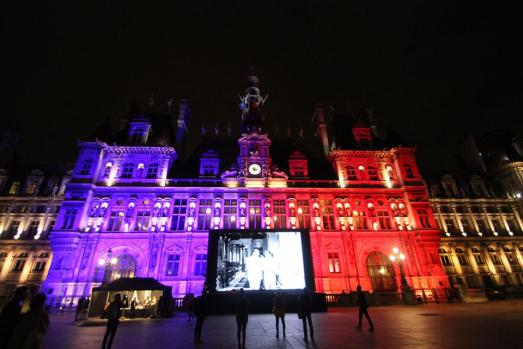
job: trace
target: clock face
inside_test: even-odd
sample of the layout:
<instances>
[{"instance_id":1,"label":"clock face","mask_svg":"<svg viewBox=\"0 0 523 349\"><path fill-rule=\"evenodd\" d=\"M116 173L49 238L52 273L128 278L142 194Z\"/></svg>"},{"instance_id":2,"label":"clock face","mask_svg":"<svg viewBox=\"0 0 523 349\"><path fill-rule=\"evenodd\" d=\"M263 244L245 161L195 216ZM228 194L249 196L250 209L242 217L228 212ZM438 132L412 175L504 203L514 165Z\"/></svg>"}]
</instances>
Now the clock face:
<instances>
[{"instance_id":1,"label":"clock face","mask_svg":"<svg viewBox=\"0 0 523 349\"><path fill-rule=\"evenodd\" d=\"M261 166L258 164L251 164L250 166L249 164L248 170L251 175L259 175L261 172Z\"/></svg>"}]
</instances>

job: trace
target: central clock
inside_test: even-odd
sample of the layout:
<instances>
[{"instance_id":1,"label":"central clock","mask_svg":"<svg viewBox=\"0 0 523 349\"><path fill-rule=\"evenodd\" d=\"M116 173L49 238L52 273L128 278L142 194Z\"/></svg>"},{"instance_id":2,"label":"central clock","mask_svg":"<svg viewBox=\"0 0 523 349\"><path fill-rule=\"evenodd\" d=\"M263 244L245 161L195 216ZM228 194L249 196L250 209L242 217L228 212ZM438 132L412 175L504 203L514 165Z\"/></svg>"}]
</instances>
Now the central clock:
<instances>
[{"instance_id":1,"label":"central clock","mask_svg":"<svg viewBox=\"0 0 523 349\"><path fill-rule=\"evenodd\" d=\"M254 175L259 175L261 172L261 166L258 164L250 164L248 168L248 170L249 174Z\"/></svg>"}]
</instances>

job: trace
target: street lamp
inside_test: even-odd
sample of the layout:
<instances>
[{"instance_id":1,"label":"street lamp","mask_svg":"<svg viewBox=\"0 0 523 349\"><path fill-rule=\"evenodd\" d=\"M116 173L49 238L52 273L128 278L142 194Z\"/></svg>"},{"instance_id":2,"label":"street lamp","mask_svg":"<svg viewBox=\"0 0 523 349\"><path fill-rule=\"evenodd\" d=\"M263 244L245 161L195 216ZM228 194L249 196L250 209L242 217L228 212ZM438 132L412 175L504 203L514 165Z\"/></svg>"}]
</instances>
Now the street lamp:
<instances>
[{"instance_id":1,"label":"street lamp","mask_svg":"<svg viewBox=\"0 0 523 349\"><path fill-rule=\"evenodd\" d=\"M112 255L112 249L109 249L105 257L103 256L98 260L98 264L101 268L105 266L104 275L102 282L104 284L105 284L111 281L111 279L113 268L117 263L118 259Z\"/></svg>"},{"instance_id":2,"label":"street lamp","mask_svg":"<svg viewBox=\"0 0 523 349\"><path fill-rule=\"evenodd\" d=\"M392 263L398 261L399 270L400 268L401 288L402 297L405 304L414 304L414 297L413 292L406 279L404 270L403 266L403 262L406 257L397 247L393 247L392 253L389 257Z\"/></svg>"}]
</instances>

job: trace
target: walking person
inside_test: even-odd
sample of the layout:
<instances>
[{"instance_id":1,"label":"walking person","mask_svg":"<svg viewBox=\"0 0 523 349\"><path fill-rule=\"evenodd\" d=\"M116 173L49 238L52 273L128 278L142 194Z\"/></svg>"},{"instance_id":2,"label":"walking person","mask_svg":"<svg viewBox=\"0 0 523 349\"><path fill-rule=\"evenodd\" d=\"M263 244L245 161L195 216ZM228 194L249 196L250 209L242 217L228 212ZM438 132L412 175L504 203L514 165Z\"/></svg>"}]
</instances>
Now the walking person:
<instances>
[{"instance_id":1,"label":"walking person","mask_svg":"<svg viewBox=\"0 0 523 349\"><path fill-rule=\"evenodd\" d=\"M107 309L106 315L107 321L107 326L102 345L102 349L110 349L116 333L119 323L119 319L121 315L121 308L128 308L128 301L127 296L124 295L123 302L120 294L115 294L114 301L110 303Z\"/></svg>"},{"instance_id":2,"label":"walking person","mask_svg":"<svg viewBox=\"0 0 523 349\"><path fill-rule=\"evenodd\" d=\"M10 337L11 337L19 319L21 311L22 303L27 299L28 295L28 287L24 286L23 287L19 287L15 290L13 298L4 306L0 315L0 349L4 349L8 346Z\"/></svg>"},{"instance_id":3,"label":"walking person","mask_svg":"<svg viewBox=\"0 0 523 349\"><path fill-rule=\"evenodd\" d=\"M237 327L237 336L238 348L245 348L246 334L246 328L248 321L249 306L249 302L243 288L241 288L236 300L235 307L235 311Z\"/></svg>"},{"instance_id":4,"label":"walking person","mask_svg":"<svg viewBox=\"0 0 523 349\"><path fill-rule=\"evenodd\" d=\"M83 307L80 319L83 320L85 320L87 317L88 309L89 311L90 300L89 298L85 298L83 305Z\"/></svg>"},{"instance_id":5,"label":"walking person","mask_svg":"<svg viewBox=\"0 0 523 349\"><path fill-rule=\"evenodd\" d=\"M30 309L26 314L21 315L9 343L8 349L27 349L25 348L37 349L42 348L42 340L45 333L46 333L49 326L49 318L48 314L44 309L46 298L44 294L40 293L33 297L30 303Z\"/></svg>"},{"instance_id":6,"label":"walking person","mask_svg":"<svg viewBox=\"0 0 523 349\"><path fill-rule=\"evenodd\" d=\"M82 317L81 316L83 310L85 299L86 298L82 297L78 300L77 305L75 317L75 321L79 321L77 320Z\"/></svg>"},{"instance_id":7,"label":"walking person","mask_svg":"<svg viewBox=\"0 0 523 349\"><path fill-rule=\"evenodd\" d=\"M193 317L195 299L193 293L189 293L184 296L183 301L183 308L186 310L187 314L187 320L188 322L192 321Z\"/></svg>"},{"instance_id":8,"label":"walking person","mask_svg":"<svg viewBox=\"0 0 523 349\"><path fill-rule=\"evenodd\" d=\"M303 324L304 341L306 342L308 341L307 334L307 322L308 322L310 333L310 337L313 342L314 340L314 333L311 314L312 310L312 297L308 289L306 287L301 294L298 299L298 317L302 320Z\"/></svg>"},{"instance_id":9,"label":"walking person","mask_svg":"<svg viewBox=\"0 0 523 349\"><path fill-rule=\"evenodd\" d=\"M205 317L207 314L207 295L204 293L195 299L193 298L193 304L192 308L196 317L196 323L194 333L194 339L196 344L202 343L201 338L201 334ZM192 315L192 310L191 313Z\"/></svg>"},{"instance_id":10,"label":"walking person","mask_svg":"<svg viewBox=\"0 0 523 349\"><path fill-rule=\"evenodd\" d=\"M286 303L285 298L281 291L277 291L274 296L273 299L273 312L275 316L276 326L276 338L279 338L279 321L281 320L282 324L283 336L284 339L286 336L285 313Z\"/></svg>"},{"instance_id":11,"label":"walking person","mask_svg":"<svg viewBox=\"0 0 523 349\"><path fill-rule=\"evenodd\" d=\"M368 304L365 295L362 291L361 285L357 285L357 299L359 310L359 320L358 325L356 328L359 330L361 330L362 323L362 319L363 315L364 315L368 322L370 327L369 331L374 331L374 326L372 321L368 313Z\"/></svg>"}]
</instances>

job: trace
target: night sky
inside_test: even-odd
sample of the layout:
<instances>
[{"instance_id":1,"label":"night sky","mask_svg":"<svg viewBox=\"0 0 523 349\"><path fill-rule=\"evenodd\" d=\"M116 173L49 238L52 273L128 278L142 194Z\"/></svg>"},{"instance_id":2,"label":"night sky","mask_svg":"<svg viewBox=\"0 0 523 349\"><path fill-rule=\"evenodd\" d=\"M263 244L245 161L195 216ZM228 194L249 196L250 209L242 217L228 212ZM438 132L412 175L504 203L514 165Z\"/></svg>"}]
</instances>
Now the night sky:
<instances>
[{"instance_id":1,"label":"night sky","mask_svg":"<svg viewBox=\"0 0 523 349\"><path fill-rule=\"evenodd\" d=\"M2 99L2 125L20 129L19 154L24 163L34 164L73 161L77 152L76 139L85 139L103 119L123 117L132 96L144 104L152 93L160 102L169 98L189 98L193 112L192 126L195 133L202 123L213 126L215 121L239 123L238 93L243 91L244 77L249 65L255 65L263 91L269 94L266 110L269 126L284 128L310 122L315 102L323 102L343 111L349 104L354 109L372 107L379 127L391 125L409 142L417 145L421 166L429 169L453 166L452 155L456 142L468 134L479 135L491 129L512 129L521 136L523 127L523 57L521 53L522 23L521 13L500 3L484 1L358 1L281 1L166 1L162 4L151 1L106 2L102 4L70 2L66 4L13 2L2 10Z\"/></svg>"}]
</instances>

